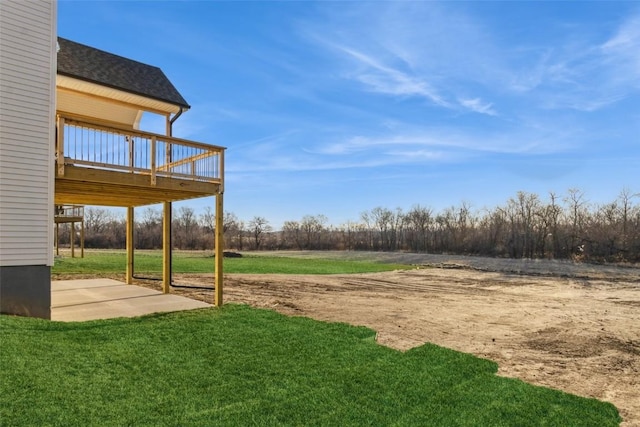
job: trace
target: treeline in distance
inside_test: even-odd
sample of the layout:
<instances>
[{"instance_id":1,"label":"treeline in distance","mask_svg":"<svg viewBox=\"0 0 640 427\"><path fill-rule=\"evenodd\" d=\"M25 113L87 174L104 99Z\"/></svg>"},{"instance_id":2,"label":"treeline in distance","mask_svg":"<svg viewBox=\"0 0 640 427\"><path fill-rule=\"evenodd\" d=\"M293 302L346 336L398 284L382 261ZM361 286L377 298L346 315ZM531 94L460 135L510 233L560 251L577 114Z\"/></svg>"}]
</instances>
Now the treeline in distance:
<instances>
[{"instance_id":1,"label":"treeline in distance","mask_svg":"<svg viewBox=\"0 0 640 427\"><path fill-rule=\"evenodd\" d=\"M474 210L467 202L437 212L427 206L417 205L408 210L377 207L361 213L359 220L337 226L331 225L325 215L307 215L300 219L287 221L275 232L267 219L257 216L247 221L240 220L234 213L226 212L224 218L225 250L346 250L427 252L519 258L575 259L596 262L640 262L640 195L624 189L614 201L599 205L590 203L582 191L573 189L561 197L551 192L544 201L538 194L519 192L503 205L489 209ZM182 207L173 214L173 248L189 250L213 249L215 215L210 208L197 216L192 208ZM85 212L85 247L90 248L125 248L126 220L109 209L86 207ZM162 215L159 210L149 207L136 210L135 245L137 249L156 249L162 247ZM61 225L59 244L68 244L70 227Z\"/></svg>"}]
</instances>

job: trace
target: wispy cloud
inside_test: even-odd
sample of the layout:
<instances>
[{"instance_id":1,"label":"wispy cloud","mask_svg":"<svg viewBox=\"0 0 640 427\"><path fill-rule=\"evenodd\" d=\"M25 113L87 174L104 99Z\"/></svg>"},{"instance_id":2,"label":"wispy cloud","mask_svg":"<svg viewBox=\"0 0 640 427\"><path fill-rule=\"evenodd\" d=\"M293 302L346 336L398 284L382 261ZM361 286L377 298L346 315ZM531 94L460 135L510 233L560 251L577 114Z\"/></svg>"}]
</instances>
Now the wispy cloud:
<instances>
[{"instance_id":1,"label":"wispy cloud","mask_svg":"<svg viewBox=\"0 0 640 427\"><path fill-rule=\"evenodd\" d=\"M330 155L342 156L366 153L370 155L409 152L422 153L421 157L428 157L435 160L443 158L441 154L444 150L449 153L449 159L456 155L466 157L473 153L486 153L517 154L528 153L532 155L563 151L574 144L576 137L575 133L570 131L551 133L542 129L537 131L531 129L503 132L478 134L473 132L463 132L453 129L425 129L411 132L413 133L385 135L367 137L363 136L352 137L344 141L326 145L318 149L318 153ZM430 152L429 156L423 155Z\"/></svg>"},{"instance_id":2,"label":"wispy cloud","mask_svg":"<svg viewBox=\"0 0 640 427\"><path fill-rule=\"evenodd\" d=\"M311 40L343 57L343 77L359 82L366 90L400 99L420 96L434 106L447 110L497 116L497 97L508 96L512 105L523 104L523 108L562 109L592 112L616 103L640 87L640 14L630 16L606 38L597 38L589 25L574 25L571 31L557 31L553 37L533 45L531 39L509 40L496 36L496 29L484 24L477 14L466 13L464 7L450 7L440 3L402 3L357 5L347 19L331 15L322 26L306 30ZM558 20L558 29L566 23Z\"/></svg>"},{"instance_id":3,"label":"wispy cloud","mask_svg":"<svg viewBox=\"0 0 640 427\"><path fill-rule=\"evenodd\" d=\"M490 70L495 56L482 28L460 10L455 12L437 3L390 2L386 3L356 4L350 12L338 14L329 12L326 21L300 24L302 34L316 46L334 53L334 63L342 77L360 83L365 90L387 96L391 96L400 101L415 98L423 98L430 105L444 110L494 115L489 103L480 101L481 97L467 87L460 94L461 82L477 82L496 74Z\"/></svg>"},{"instance_id":4,"label":"wispy cloud","mask_svg":"<svg viewBox=\"0 0 640 427\"><path fill-rule=\"evenodd\" d=\"M235 173L278 171L284 172L382 168L392 166L438 165L456 163L465 163L495 155L518 156L545 156L574 149L585 133L559 123L553 126L532 124L524 129L514 128L508 131L488 132L479 133L451 128L429 128L397 129L375 134L351 136L343 135L308 135L297 133L287 133L279 135L271 135L251 143L251 150L233 150L234 161L229 171ZM295 148L295 140L313 140L305 147Z\"/></svg>"},{"instance_id":5,"label":"wispy cloud","mask_svg":"<svg viewBox=\"0 0 640 427\"><path fill-rule=\"evenodd\" d=\"M491 103L484 102L479 98L474 98L472 99L459 99L460 104L464 107L474 112L494 116L498 114L493 108L493 104Z\"/></svg>"},{"instance_id":6,"label":"wispy cloud","mask_svg":"<svg viewBox=\"0 0 640 427\"><path fill-rule=\"evenodd\" d=\"M440 106L447 107L451 107L425 79L419 76L382 63L377 59L349 47L333 44L335 48L347 54L361 64L365 66L363 70L352 74L352 77L369 87L373 91L391 95L404 96L418 96L423 97Z\"/></svg>"},{"instance_id":7,"label":"wispy cloud","mask_svg":"<svg viewBox=\"0 0 640 427\"><path fill-rule=\"evenodd\" d=\"M618 71L610 77L617 83L633 85L636 89L640 89L640 12L635 15L630 17L622 24L611 38L601 45L601 50L605 59L605 65L612 71Z\"/></svg>"},{"instance_id":8,"label":"wispy cloud","mask_svg":"<svg viewBox=\"0 0 640 427\"><path fill-rule=\"evenodd\" d=\"M596 40L577 42L573 40L562 40L555 46L549 46L538 58L527 73L514 80L513 88L517 90L525 89L525 95L537 98L540 106L551 109L567 109L588 112L598 111L620 101L637 92L640 87L640 13L629 17L613 30L608 38ZM581 28L585 33L589 29Z\"/></svg>"}]
</instances>

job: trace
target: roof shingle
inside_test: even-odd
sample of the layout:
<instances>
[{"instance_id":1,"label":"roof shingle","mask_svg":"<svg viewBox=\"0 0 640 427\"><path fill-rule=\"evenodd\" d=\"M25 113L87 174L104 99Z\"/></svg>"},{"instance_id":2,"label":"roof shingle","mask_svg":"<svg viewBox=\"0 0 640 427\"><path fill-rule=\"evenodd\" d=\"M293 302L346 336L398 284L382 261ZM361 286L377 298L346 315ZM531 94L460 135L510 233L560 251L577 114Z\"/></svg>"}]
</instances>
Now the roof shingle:
<instances>
[{"instance_id":1,"label":"roof shingle","mask_svg":"<svg viewBox=\"0 0 640 427\"><path fill-rule=\"evenodd\" d=\"M64 75L117 89L162 101L188 109L189 105L165 75L160 68L142 63L59 37L58 38L59 49L57 55L57 70L58 74Z\"/></svg>"}]
</instances>

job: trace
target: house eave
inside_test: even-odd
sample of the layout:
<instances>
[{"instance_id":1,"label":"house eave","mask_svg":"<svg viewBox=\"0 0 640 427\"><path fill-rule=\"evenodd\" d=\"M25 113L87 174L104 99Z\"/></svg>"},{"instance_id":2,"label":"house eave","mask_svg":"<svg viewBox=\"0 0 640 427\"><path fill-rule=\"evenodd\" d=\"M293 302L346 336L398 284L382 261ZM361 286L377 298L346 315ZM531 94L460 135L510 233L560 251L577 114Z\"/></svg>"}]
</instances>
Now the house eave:
<instances>
[{"instance_id":1,"label":"house eave","mask_svg":"<svg viewBox=\"0 0 640 427\"><path fill-rule=\"evenodd\" d=\"M118 88L108 86L61 73L57 73L56 80L56 88L63 89L90 96L110 100L122 104L126 104L131 107L142 111L146 111L161 114L177 114L179 111L189 109L189 105L182 105L136 93L125 91Z\"/></svg>"}]
</instances>

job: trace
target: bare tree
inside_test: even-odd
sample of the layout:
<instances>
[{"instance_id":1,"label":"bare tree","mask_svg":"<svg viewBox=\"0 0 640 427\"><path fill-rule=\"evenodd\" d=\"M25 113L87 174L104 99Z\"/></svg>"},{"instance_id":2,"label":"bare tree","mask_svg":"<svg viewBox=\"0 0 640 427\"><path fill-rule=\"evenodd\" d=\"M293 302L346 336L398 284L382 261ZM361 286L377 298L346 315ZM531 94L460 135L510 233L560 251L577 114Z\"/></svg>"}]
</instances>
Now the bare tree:
<instances>
[{"instance_id":1,"label":"bare tree","mask_svg":"<svg viewBox=\"0 0 640 427\"><path fill-rule=\"evenodd\" d=\"M368 227L363 223L349 221L346 223L334 230L334 232L339 234L339 238L335 239L338 243L335 249L358 250L369 250L371 246L370 243L370 235L371 233Z\"/></svg>"},{"instance_id":2,"label":"bare tree","mask_svg":"<svg viewBox=\"0 0 640 427\"><path fill-rule=\"evenodd\" d=\"M249 231L253 239L253 244L255 249L259 250L264 240L264 234L270 232L272 228L269 223L265 218L259 216L255 216L248 224Z\"/></svg>"},{"instance_id":3,"label":"bare tree","mask_svg":"<svg viewBox=\"0 0 640 427\"><path fill-rule=\"evenodd\" d=\"M557 258L561 256L560 249L560 245L561 219L562 209L557 202L557 197L555 193L551 192L549 193L550 202L544 207L543 218L547 231L546 235L544 237L544 243L543 256L550 258Z\"/></svg>"},{"instance_id":4,"label":"bare tree","mask_svg":"<svg viewBox=\"0 0 640 427\"><path fill-rule=\"evenodd\" d=\"M238 219L238 218L233 212L225 212L223 219L223 230L225 242L225 246L231 248L242 250L243 248L243 244L244 222Z\"/></svg>"},{"instance_id":5,"label":"bare tree","mask_svg":"<svg viewBox=\"0 0 640 427\"><path fill-rule=\"evenodd\" d=\"M98 234L103 233L106 228L108 223L112 220L113 215L109 210L102 208L92 207L88 207L84 209L85 232Z\"/></svg>"},{"instance_id":6,"label":"bare tree","mask_svg":"<svg viewBox=\"0 0 640 427\"><path fill-rule=\"evenodd\" d=\"M301 227L299 221L285 221L282 228L282 239L284 248L288 249L292 248L301 249L303 248L302 233Z\"/></svg>"},{"instance_id":7,"label":"bare tree","mask_svg":"<svg viewBox=\"0 0 640 427\"><path fill-rule=\"evenodd\" d=\"M466 202L462 202L456 210L455 217L455 225L454 229L455 243L454 247L456 251L463 253L469 252L470 245L468 239L473 229L475 221L471 211L471 205Z\"/></svg>"},{"instance_id":8,"label":"bare tree","mask_svg":"<svg viewBox=\"0 0 640 427\"><path fill-rule=\"evenodd\" d=\"M89 248L117 248L124 247L125 243L125 234L126 224L124 218L120 217L112 210L103 208L92 207L88 207L84 209L85 231L85 246ZM61 244L65 236L61 236ZM66 236L68 239L68 232Z\"/></svg>"},{"instance_id":9,"label":"bare tree","mask_svg":"<svg viewBox=\"0 0 640 427\"><path fill-rule=\"evenodd\" d=\"M199 227L193 207L182 206L178 211L178 214L174 222L175 224L176 246L185 249L197 249L196 238Z\"/></svg>"},{"instance_id":10,"label":"bare tree","mask_svg":"<svg viewBox=\"0 0 640 427\"><path fill-rule=\"evenodd\" d=\"M428 242L429 237L428 235L432 226L433 218L433 214L432 209L416 205L404 216L406 217L407 231L407 242L409 249L415 252L426 252L430 246Z\"/></svg>"},{"instance_id":11,"label":"bare tree","mask_svg":"<svg viewBox=\"0 0 640 427\"><path fill-rule=\"evenodd\" d=\"M136 222L136 229L137 233L136 240L137 241L136 245L138 248L149 249L156 249L162 247L162 216L159 210L149 207L145 207L141 216L141 220Z\"/></svg>"},{"instance_id":12,"label":"bare tree","mask_svg":"<svg viewBox=\"0 0 640 427\"><path fill-rule=\"evenodd\" d=\"M206 206L199 218L199 221L205 232L212 234L215 230L216 224L216 216L214 211L211 206Z\"/></svg>"},{"instance_id":13,"label":"bare tree","mask_svg":"<svg viewBox=\"0 0 640 427\"><path fill-rule=\"evenodd\" d=\"M437 240L436 244L438 251L445 252L453 252L458 245L457 238L457 228L456 211L455 207L449 207L435 217L435 236Z\"/></svg>"},{"instance_id":14,"label":"bare tree","mask_svg":"<svg viewBox=\"0 0 640 427\"><path fill-rule=\"evenodd\" d=\"M509 228L506 210L500 207L488 211L480 221L480 226L483 230L480 247L479 254L495 256L505 256L508 254L506 244L509 233Z\"/></svg>"},{"instance_id":15,"label":"bare tree","mask_svg":"<svg viewBox=\"0 0 640 427\"><path fill-rule=\"evenodd\" d=\"M377 244L374 244L374 249L387 250L392 250L395 243L395 217L394 212L386 208L380 207L373 208L370 213L370 217L377 228L378 234Z\"/></svg>"},{"instance_id":16,"label":"bare tree","mask_svg":"<svg viewBox=\"0 0 640 427\"><path fill-rule=\"evenodd\" d=\"M634 227L632 221L634 209L632 202L632 199L636 197L640 197L640 193L632 194L628 188L624 188L618 197L618 200L620 208L621 232L621 249L623 253L623 259L629 251L632 242L638 238L638 229Z\"/></svg>"},{"instance_id":17,"label":"bare tree","mask_svg":"<svg viewBox=\"0 0 640 427\"><path fill-rule=\"evenodd\" d=\"M318 215L314 216L310 215L305 215L300 222L300 229L303 235L303 245L304 249L319 249L325 223L328 221L327 217L323 215Z\"/></svg>"},{"instance_id":18,"label":"bare tree","mask_svg":"<svg viewBox=\"0 0 640 427\"><path fill-rule=\"evenodd\" d=\"M568 248L568 256L572 256L578 253L582 254L585 250L583 241L585 241L584 230L588 215L588 203L583 192L580 189L568 189L568 193L564 200L568 207L568 215L570 227L570 232L567 244Z\"/></svg>"},{"instance_id":19,"label":"bare tree","mask_svg":"<svg viewBox=\"0 0 640 427\"><path fill-rule=\"evenodd\" d=\"M370 250L375 249L373 233L373 226L372 228L373 221L372 217L369 213L365 211L366 212L362 212L360 216L366 231L366 248Z\"/></svg>"}]
</instances>

